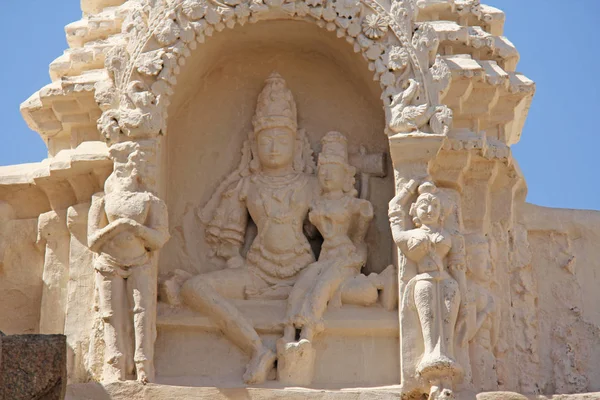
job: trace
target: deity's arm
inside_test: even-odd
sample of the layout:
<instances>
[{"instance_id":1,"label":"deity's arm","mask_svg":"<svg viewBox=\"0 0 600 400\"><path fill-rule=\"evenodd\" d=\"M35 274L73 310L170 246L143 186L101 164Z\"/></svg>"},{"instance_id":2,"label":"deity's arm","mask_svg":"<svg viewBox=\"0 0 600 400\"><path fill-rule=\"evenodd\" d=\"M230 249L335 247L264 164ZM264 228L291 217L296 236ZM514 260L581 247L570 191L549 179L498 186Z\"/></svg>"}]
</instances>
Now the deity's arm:
<instances>
[{"instance_id":1,"label":"deity's arm","mask_svg":"<svg viewBox=\"0 0 600 400\"><path fill-rule=\"evenodd\" d=\"M92 196L91 206L89 210L88 219L88 246L93 251L97 251L104 243L106 241L101 239L105 238L108 231L108 221L105 212L105 204L104 193L97 193Z\"/></svg>"},{"instance_id":2,"label":"deity's arm","mask_svg":"<svg viewBox=\"0 0 600 400\"><path fill-rule=\"evenodd\" d=\"M352 240L354 244L358 246L364 242L369 226L374 216L373 206L368 200L356 199L354 203L354 210L353 217L356 218L356 222L354 231L352 234Z\"/></svg>"},{"instance_id":3,"label":"deity's arm","mask_svg":"<svg viewBox=\"0 0 600 400\"><path fill-rule=\"evenodd\" d=\"M495 307L493 298L486 290L485 292L488 301L485 307L481 311L477 312L476 319L475 332L479 331L484 323L488 317L491 317L494 311Z\"/></svg>"},{"instance_id":4,"label":"deity's arm","mask_svg":"<svg viewBox=\"0 0 600 400\"><path fill-rule=\"evenodd\" d=\"M138 224L137 227L137 235L145 241L147 249L150 251L158 250L167 242L170 237L168 230L168 214L166 204L161 200L153 196L151 200L150 208L146 223L146 225Z\"/></svg>"},{"instance_id":5,"label":"deity's arm","mask_svg":"<svg viewBox=\"0 0 600 400\"><path fill-rule=\"evenodd\" d=\"M90 249L95 252L99 252L103 245L122 231L129 228L135 228L136 222L128 218L120 218L108 223L108 219L105 212L105 202L104 193L98 193L93 195L88 218L88 245Z\"/></svg>"},{"instance_id":6,"label":"deity's arm","mask_svg":"<svg viewBox=\"0 0 600 400\"><path fill-rule=\"evenodd\" d=\"M303 223L303 230L306 236L310 239L314 239L318 237L319 231L317 227L316 228L315 213L309 212L306 217ZM310 210L314 209L317 200L320 196L321 190L317 180L311 177L309 183L311 198L309 202L311 205Z\"/></svg>"},{"instance_id":7,"label":"deity's arm","mask_svg":"<svg viewBox=\"0 0 600 400\"><path fill-rule=\"evenodd\" d=\"M243 245L248 221L248 211L245 203L247 182L243 179L235 184L232 188L224 192L222 196L221 201L212 219L209 223L206 230L206 235L208 243L212 246L218 256L228 260L235 257L240 257L240 251Z\"/></svg>"}]
</instances>

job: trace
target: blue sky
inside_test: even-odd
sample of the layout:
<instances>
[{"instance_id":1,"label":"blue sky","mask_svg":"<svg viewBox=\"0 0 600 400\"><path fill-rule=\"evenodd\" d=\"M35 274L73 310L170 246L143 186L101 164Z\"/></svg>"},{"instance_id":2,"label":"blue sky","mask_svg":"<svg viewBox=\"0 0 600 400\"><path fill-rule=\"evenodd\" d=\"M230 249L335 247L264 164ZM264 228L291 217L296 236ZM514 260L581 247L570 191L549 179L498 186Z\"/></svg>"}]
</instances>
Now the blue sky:
<instances>
[{"instance_id":1,"label":"blue sky","mask_svg":"<svg viewBox=\"0 0 600 400\"><path fill-rule=\"evenodd\" d=\"M516 46L522 55L518 70L537 83L537 91L520 143L513 147L513 151L527 179L529 190L528 201L543 206L600 210L600 191L597 177L600 141L597 119L600 115L600 74L596 63L600 61L597 29L600 21L600 0L580 0L567 3L562 0L488 0L484 3L500 8L507 13L505 34ZM81 18L79 0L28 0L14 1L4 0L2 6L3 22L0 26L0 48L4 50L4 61L0 66L0 86L3 90L0 102L2 121L0 156L0 165L40 161L46 156L46 148L39 136L27 127L19 112L19 104L49 82L48 65L67 48L63 26Z\"/></svg>"}]
</instances>

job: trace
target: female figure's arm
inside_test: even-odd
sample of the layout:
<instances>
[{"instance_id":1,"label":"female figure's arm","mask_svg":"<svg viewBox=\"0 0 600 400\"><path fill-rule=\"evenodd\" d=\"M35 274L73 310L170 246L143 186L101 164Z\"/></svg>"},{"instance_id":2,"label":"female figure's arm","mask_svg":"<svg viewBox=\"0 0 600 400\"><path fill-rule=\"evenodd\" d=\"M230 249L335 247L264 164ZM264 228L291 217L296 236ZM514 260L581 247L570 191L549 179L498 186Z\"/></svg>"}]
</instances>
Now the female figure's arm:
<instances>
[{"instance_id":1,"label":"female figure's arm","mask_svg":"<svg viewBox=\"0 0 600 400\"><path fill-rule=\"evenodd\" d=\"M356 218L356 225L353 233L351 238L354 244L357 246L363 243L367 233L369 225L372 220L374 215L373 208L372 204L367 200L359 199L355 199L355 208L353 213L353 217Z\"/></svg>"},{"instance_id":2,"label":"female figure's arm","mask_svg":"<svg viewBox=\"0 0 600 400\"><path fill-rule=\"evenodd\" d=\"M417 181L410 180L390 202L388 214L394 241L403 253L406 253L407 249L406 243L410 236L407 232L407 226L408 213L406 209L411 198L415 193L418 187Z\"/></svg>"}]
</instances>

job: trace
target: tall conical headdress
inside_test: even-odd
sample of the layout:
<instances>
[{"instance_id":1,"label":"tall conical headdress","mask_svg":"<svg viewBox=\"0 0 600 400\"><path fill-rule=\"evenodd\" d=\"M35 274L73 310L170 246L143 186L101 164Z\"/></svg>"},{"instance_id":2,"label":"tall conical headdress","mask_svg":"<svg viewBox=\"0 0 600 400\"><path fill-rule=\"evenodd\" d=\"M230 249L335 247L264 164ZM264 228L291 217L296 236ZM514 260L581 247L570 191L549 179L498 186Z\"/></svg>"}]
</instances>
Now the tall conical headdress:
<instances>
[{"instance_id":1,"label":"tall conical headdress","mask_svg":"<svg viewBox=\"0 0 600 400\"><path fill-rule=\"evenodd\" d=\"M278 73L274 72L266 79L264 88L258 98L256 112L253 121L254 131L257 132L268 128L281 127L287 127L296 133L297 127L297 111L295 102L292 93L287 87L285 81Z\"/></svg>"}]
</instances>

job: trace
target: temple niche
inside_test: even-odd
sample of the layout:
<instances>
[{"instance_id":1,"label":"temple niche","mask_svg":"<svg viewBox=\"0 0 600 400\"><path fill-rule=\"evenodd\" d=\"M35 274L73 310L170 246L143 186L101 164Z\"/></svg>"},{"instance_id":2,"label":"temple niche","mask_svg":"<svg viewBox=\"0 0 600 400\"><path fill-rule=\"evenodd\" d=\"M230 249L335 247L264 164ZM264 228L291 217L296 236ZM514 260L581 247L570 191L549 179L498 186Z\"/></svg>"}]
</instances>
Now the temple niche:
<instances>
[{"instance_id":1,"label":"temple niche","mask_svg":"<svg viewBox=\"0 0 600 400\"><path fill-rule=\"evenodd\" d=\"M7 316L0 324L5 333L65 334L67 345L67 399L201 398L205 399L280 398L303 399L584 399L600 389L597 239L600 225L598 212L549 209L525 203L527 185L510 147L519 141L536 85L516 70L519 53L503 35L504 12L476 1L274 0L83 0L83 19L66 27L70 49L50 65L52 81L20 106L25 120L48 143L48 158L38 163L0 168L0 299Z\"/></svg>"},{"instance_id":2,"label":"temple niche","mask_svg":"<svg viewBox=\"0 0 600 400\"><path fill-rule=\"evenodd\" d=\"M206 258L210 253L205 243L202 213L221 183L240 165L243 145L251 131L257 97L270 73L276 72L284 78L294 97L298 111L298 127L306 132L315 163L321 146L320 140L329 131L339 131L347 137L351 158L365 165L366 170L357 173L357 188L364 184L369 199L373 202L376 215L367 239L370 244L367 271L379 273L392 263L392 241L387 218L387 203L394 193L394 181L387 138L380 133L386 128L379 84L374 81L367 62L355 54L351 45L313 24L297 21L266 21L260 24L250 24L221 32L203 45L188 59L179 76L169 113L168 135L164 138L166 158L163 170L170 223L174 228L174 237L161 254L161 272L183 269L191 273L207 272L221 266ZM365 151L365 158L358 154Z\"/></svg>"}]
</instances>

